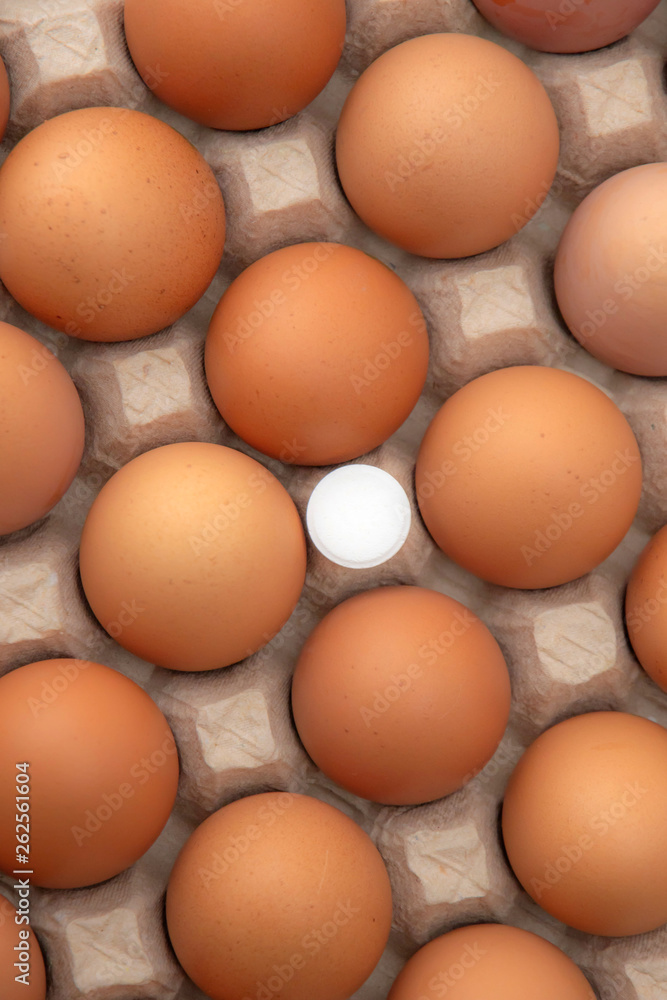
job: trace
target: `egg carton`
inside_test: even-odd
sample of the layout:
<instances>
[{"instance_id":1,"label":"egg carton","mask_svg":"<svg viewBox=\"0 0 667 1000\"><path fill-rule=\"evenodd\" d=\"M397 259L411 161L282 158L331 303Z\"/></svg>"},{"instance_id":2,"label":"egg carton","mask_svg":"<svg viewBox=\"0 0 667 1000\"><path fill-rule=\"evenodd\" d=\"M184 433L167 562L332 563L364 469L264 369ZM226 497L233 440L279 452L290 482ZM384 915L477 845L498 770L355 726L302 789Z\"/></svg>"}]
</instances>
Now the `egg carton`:
<instances>
[{"instance_id":1,"label":"egg carton","mask_svg":"<svg viewBox=\"0 0 667 1000\"><path fill-rule=\"evenodd\" d=\"M622 602L627 575L650 535L667 520L667 388L663 379L645 380L613 371L585 353L567 332L559 316L552 288L552 264L560 236L573 209L596 184L630 166L667 158L663 69L667 47L666 0L630 38L595 53L563 56L537 53L496 33L466 0L348 0L348 32L341 63L329 85L310 106L291 120L256 133L215 132L197 125L160 104L143 85L124 46L121 0L4 0L0 12L0 47L12 85L12 114L0 158L29 130L54 115L85 106L119 105L150 113L176 127L201 151L219 179L227 208L228 236L221 268L201 301L173 327L136 342L101 345L72 340L28 316L0 286L0 318L30 332L57 355L74 378L84 405L87 433L84 461L68 493L42 522L0 540L0 671L52 655L90 658L121 670L148 690L166 715L177 739L182 771L176 806L159 840L130 870L99 886L71 891L32 889L32 920L49 966L49 1000L204 1000L179 968L166 936L162 902L169 872L184 841L207 814L239 796L274 788L313 795L344 809L371 835L387 864L394 892L394 925L386 953L356 999L382 1000L405 960L431 937L468 921L503 921L534 931L563 948L589 977L601 1000L663 1000L667 993L667 929L627 939L597 938L566 928L537 907L514 879L499 837L499 812L507 779L523 751L542 730L569 715L604 708L624 709L667 724L667 699L637 666L623 629ZM427 318L432 352L426 389L411 416L389 441L362 460L394 474L412 499L412 524L406 544L389 562L373 570L336 567L309 544L307 579L301 600L284 629L255 655L228 669L201 674L166 671L128 654L103 631L87 607L78 578L77 546L86 513L101 487L118 468L147 449L175 441L196 440L228 444L264 462L286 487L303 515L311 492L326 471L265 459L226 428L213 405L203 377L203 347L208 321L224 289L251 261L286 244L311 240L342 241L374 255L397 271L416 294ZM412 467L427 423L448 395L477 375L515 363L552 365L575 371L605 389L627 415L641 447L646 475L639 513L624 542L603 565L579 581L549 590L521 593L483 583L446 559L424 530L415 501ZM536 216L502 247L468 260L438 261L414 258L371 234L352 213L337 181L332 147L338 113L355 78L383 51L409 37L436 31L469 32L498 42L525 60L544 83L558 115L563 141L557 177ZM316 623L336 604L361 590L387 583L419 584L447 593L476 611L500 643L512 675L513 705L507 732L491 763L459 792L426 806L390 808L360 800L324 778L300 746L289 709L290 678L300 647Z\"/></svg>"}]
</instances>

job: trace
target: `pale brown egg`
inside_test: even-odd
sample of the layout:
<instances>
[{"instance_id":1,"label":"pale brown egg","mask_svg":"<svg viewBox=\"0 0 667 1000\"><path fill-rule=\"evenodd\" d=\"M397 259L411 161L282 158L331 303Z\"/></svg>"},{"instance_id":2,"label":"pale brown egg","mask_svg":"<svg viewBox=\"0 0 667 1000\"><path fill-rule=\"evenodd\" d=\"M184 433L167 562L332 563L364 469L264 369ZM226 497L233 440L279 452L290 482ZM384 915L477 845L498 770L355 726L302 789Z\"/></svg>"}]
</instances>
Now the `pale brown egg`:
<instances>
[{"instance_id":1,"label":"pale brown egg","mask_svg":"<svg viewBox=\"0 0 667 1000\"><path fill-rule=\"evenodd\" d=\"M383 263L352 247L331 243L306 243L286 247L257 260L233 282L220 301L211 321L206 344L206 376L214 400L225 421L241 438L260 451L282 461L304 465L329 465L351 460L382 444L407 419L423 388L428 368L429 346L425 321L417 301L407 285Z\"/></svg>"},{"instance_id":2,"label":"pale brown egg","mask_svg":"<svg viewBox=\"0 0 667 1000\"><path fill-rule=\"evenodd\" d=\"M189 976L211 1000L241 1000L246 997L278 997L283 1000L345 1000L362 985L377 964L387 942L392 918L391 888L382 858L367 834L342 812L312 797L284 792L271 792L238 799L209 816L195 831L182 849L169 879L166 904L168 932L177 958Z\"/></svg>"},{"instance_id":3,"label":"pale brown egg","mask_svg":"<svg viewBox=\"0 0 667 1000\"><path fill-rule=\"evenodd\" d=\"M472 573L492 583L524 589L550 587L574 580L593 569L611 554L629 529L638 508L642 485L642 465L638 445L629 424L613 401L590 382L569 372L543 366L520 366L493 371L472 381L451 396L433 419L421 444L416 465L416 495L428 530L445 554Z\"/></svg>"},{"instance_id":4,"label":"pale brown egg","mask_svg":"<svg viewBox=\"0 0 667 1000\"><path fill-rule=\"evenodd\" d=\"M588 52L616 42L635 29L658 6L659 0L519 0L472 0L479 10L489 22L506 35L539 50L558 53Z\"/></svg>"},{"instance_id":5,"label":"pale brown egg","mask_svg":"<svg viewBox=\"0 0 667 1000\"><path fill-rule=\"evenodd\" d=\"M619 712L596 712L570 718L543 733L525 752L508 783L502 814L502 831L509 862L525 890L548 913L580 931L605 936L638 935L652 930L667 922L667 866L664 849L664 831L667 826L667 729L644 718Z\"/></svg>"},{"instance_id":6,"label":"pale brown egg","mask_svg":"<svg viewBox=\"0 0 667 1000\"><path fill-rule=\"evenodd\" d=\"M435 938L416 952L401 971L388 995L388 1000L433 1000L445 996L450 1000L538 1000L595 1000L595 994L583 973L564 952L538 935L512 926L484 923L461 927Z\"/></svg>"},{"instance_id":7,"label":"pale brown egg","mask_svg":"<svg viewBox=\"0 0 667 1000\"><path fill-rule=\"evenodd\" d=\"M2 141L9 118L10 110L10 91L8 75L4 63L0 56L0 141Z\"/></svg>"},{"instance_id":8,"label":"pale brown egg","mask_svg":"<svg viewBox=\"0 0 667 1000\"><path fill-rule=\"evenodd\" d=\"M84 415L77 391L67 371L50 350L27 333L9 324L0 322L0 468L2 472L2 488L0 492L0 536L26 527L45 516L69 488L81 461L84 445Z\"/></svg>"},{"instance_id":9,"label":"pale brown egg","mask_svg":"<svg viewBox=\"0 0 667 1000\"><path fill-rule=\"evenodd\" d=\"M667 163L652 163L631 168L608 179L585 198L575 211L565 229L557 251L554 274L557 301L567 326L583 347L606 364L632 374L650 376L667 376L667 253L663 244L667 220Z\"/></svg>"},{"instance_id":10,"label":"pale brown egg","mask_svg":"<svg viewBox=\"0 0 667 1000\"><path fill-rule=\"evenodd\" d=\"M382 54L360 77L347 98L337 129L336 154L341 184L354 210L372 230L411 253L438 258L458 258L480 253L505 242L528 222L551 187L558 161L559 133L555 113L543 86L529 67L507 50L487 40L463 34L445 33L415 37Z\"/></svg>"},{"instance_id":11,"label":"pale brown egg","mask_svg":"<svg viewBox=\"0 0 667 1000\"><path fill-rule=\"evenodd\" d=\"M0 678L0 867L6 874L24 866L31 870L30 883L49 888L73 888L91 885L115 876L138 860L158 837L168 818L176 798L179 770L177 751L170 727L156 704L134 681L102 664L74 659L55 659L24 665ZM15 813L28 817L26 849L17 845Z\"/></svg>"},{"instance_id":12,"label":"pale brown egg","mask_svg":"<svg viewBox=\"0 0 667 1000\"><path fill-rule=\"evenodd\" d=\"M93 612L108 633L130 652L163 667L188 671L210 670L236 663L266 644L283 627L298 601L305 578L307 544L295 504L278 480L262 465L238 451L214 444L191 442L162 446L138 456L113 476L95 500L85 523L80 544L80 568L83 587Z\"/></svg>"},{"instance_id":13,"label":"pale brown egg","mask_svg":"<svg viewBox=\"0 0 667 1000\"><path fill-rule=\"evenodd\" d=\"M346 15L344 0L244 0L149 0L125 0L125 32L131 56L146 85L166 104L201 124L220 129L245 130L274 125L296 114L314 99L331 77L339 60L345 39Z\"/></svg>"},{"instance_id":14,"label":"pale brown egg","mask_svg":"<svg viewBox=\"0 0 667 1000\"><path fill-rule=\"evenodd\" d=\"M630 642L639 662L650 677L662 690L667 692L667 525L657 532L645 548L633 570L629 580L625 600L625 618Z\"/></svg>"},{"instance_id":15,"label":"pale brown egg","mask_svg":"<svg viewBox=\"0 0 667 1000\"><path fill-rule=\"evenodd\" d=\"M376 588L348 599L328 613L308 638L297 663L292 683L292 702L295 724L307 752L327 776L356 795L388 804L415 804L434 800L455 791L484 767L497 748L507 724L510 706L510 682L502 651L484 624L462 604L436 591L410 586Z\"/></svg>"},{"instance_id":16,"label":"pale brown egg","mask_svg":"<svg viewBox=\"0 0 667 1000\"><path fill-rule=\"evenodd\" d=\"M0 278L14 298L28 311L47 324L74 337L94 341L124 341L154 333L174 322L196 303L210 283L220 263L225 237L224 203L215 176L199 152L177 131L152 116L122 108L106 107L72 111L46 121L23 138L12 150L0 170Z\"/></svg>"},{"instance_id":17,"label":"pale brown egg","mask_svg":"<svg viewBox=\"0 0 667 1000\"><path fill-rule=\"evenodd\" d=\"M22 888L22 896L17 899L18 910L4 895L0 893L0 996L5 1000L46 1000L46 975L43 955L38 941L30 925L29 900Z\"/></svg>"}]
</instances>

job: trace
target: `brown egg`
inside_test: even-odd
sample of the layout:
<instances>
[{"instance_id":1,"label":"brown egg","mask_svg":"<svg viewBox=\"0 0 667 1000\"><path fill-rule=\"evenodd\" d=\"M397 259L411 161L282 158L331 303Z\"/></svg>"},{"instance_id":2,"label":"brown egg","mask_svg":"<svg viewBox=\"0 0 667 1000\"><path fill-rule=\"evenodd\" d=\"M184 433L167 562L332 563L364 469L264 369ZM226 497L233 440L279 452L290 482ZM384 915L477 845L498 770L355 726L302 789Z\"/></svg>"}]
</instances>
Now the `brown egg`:
<instances>
[{"instance_id":1,"label":"brown egg","mask_svg":"<svg viewBox=\"0 0 667 1000\"><path fill-rule=\"evenodd\" d=\"M43 955L38 941L29 924L29 898L17 899L18 911L4 895L0 894L0 996L5 1000L46 1000L46 975Z\"/></svg>"},{"instance_id":2,"label":"brown egg","mask_svg":"<svg viewBox=\"0 0 667 1000\"><path fill-rule=\"evenodd\" d=\"M192 442L172 444L141 454L113 476L94 501L83 529L80 550L81 580L91 608L103 627L126 649L148 661L175 670L200 671L227 666L257 651L283 627L298 601L305 578L306 548L302 525L294 503L277 479L256 461L235 450L212 444Z\"/></svg>"},{"instance_id":3,"label":"brown egg","mask_svg":"<svg viewBox=\"0 0 667 1000\"><path fill-rule=\"evenodd\" d=\"M265 256L246 269L227 289L212 318L206 345L206 375L215 403L226 422L241 438L260 451L285 462L306 465L336 464L358 457L383 443L405 421L419 398L426 378L429 350L425 321L413 293L391 269L357 249L332 243L307 243L291 246Z\"/></svg>"},{"instance_id":4,"label":"brown egg","mask_svg":"<svg viewBox=\"0 0 667 1000\"><path fill-rule=\"evenodd\" d=\"M629 580L625 600L625 616L629 639L639 662L651 678L662 690L667 692L667 525L657 532L645 548L633 570Z\"/></svg>"},{"instance_id":5,"label":"brown egg","mask_svg":"<svg viewBox=\"0 0 667 1000\"><path fill-rule=\"evenodd\" d=\"M479 10L491 24L506 35L541 51L560 53L587 52L616 42L633 30L658 6L659 0L559 0L521 0L520 4L512 0L472 0Z\"/></svg>"},{"instance_id":6,"label":"brown egg","mask_svg":"<svg viewBox=\"0 0 667 1000\"><path fill-rule=\"evenodd\" d=\"M53 659L26 665L0 677L0 867L6 874L22 867L19 856L27 857L31 883L48 888L74 888L99 883L125 870L144 854L162 831L175 801L179 771L176 746L167 721L152 699L134 682L120 673L97 663L72 659ZM19 808L29 819L28 848L17 847L15 809L17 789L21 796Z\"/></svg>"},{"instance_id":7,"label":"brown egg","mask_svg":"<svg viewBox=\"0 0 667 1000\"><path fill-rule=\"evenodd\" d=\"M391 885L381 857L367 834L342 812L316 799L297 794L272 792L239 799L214 813L197 828L180 853L169 880L166 905L168 932L177 957L190 978L213 1000L240 1000L245 997L278 997L283 1000L345 1000L362 985L377 964L388 939L392 916Z\"/></svg>"},{"instance_id":8,"label":"brown egg","mask_svg":"<svg viewBox=\"0 0 667 1000\"><path fill-rule=\"evenodd\" d=\"M10 110L10 91L9 82L6 69L1 57L0 58L0 141L2 141L9 118Z\"/></svg>"},{"instance_id":9,"label":"brown egg","mask_svg":"<svg viewBox=\"0 0 667 1000\"><path fill-rule=\"evenodd\" d=\"M17 301L40 320L77 338L94 341L123 341L151 334L171 324L193 306L207 288L220 264L225 234L224 203L214 175L199 152L170 126L148 115L122 108L104 107L72 111L44 122L21 140L10 153L0 171L0 228L5 237L0 243L0 278Z\"/></svg>"},{"instance_id":10,"label":"brown egg","mask_svg":"<svg viewBox=\"0 0 667 1000\"><path fill-rule=\"evenodd\" d=\"M346 16L344 0L283 0L278 4L273 0L189 0L185 6L181 0L125 0L125 32L131 56L146 85L165 103L201 124L221 129L256 129L279 123L295 114L312 101L329 80L339 60L345 38Z\"/></svg>"},{"instance_id":11,"label":"brown egg","mask_svg":"<svg viewBox=\"0 0 667 1000\"><path fill-rule=\"evenodd\" d=\"M667 163L654 163L634 167L609 178L584 199L568 222L558 248L554 273L556 296L564 319L575 338L593 355L608 365L633 374L651 376L667 376L667 255L663 243L667 219Z\"/></svg>"},{"instance_id":12,"label":"brown egg","mask_svg":"<svg viewBox=\"0 0 667 1000\"><path fill-rule=\"evenodd\" d=\"M299 658L293 678L292 701L295 724L307 752L328 777L357 795L388 804L415 804L437 799L456 790L483 768L496 750L507 724L510 706L510 682L502 652L486 626L464 606L441 593L417 587L381 587L350 598L329 612L309 637Z\"/></svg>"},{"instance_id":13,"label":"brown egg","mask_svg":"<svg viewBox=\"0 0 667 1000\"><path fill-rule=\"evenodd\" d=\"M515 927L498 924L477 924L458 928L434 939L417 951L401 971L388 995L388 1000L422 1000L446 997L450 1000L538 1000L595 1000L595 994L583 973L564 952L538 935Z\"/></svg>"},{"instance_id":14,"label":"brown egg","mask_svg":"<svg viewBox=\"0 0 667 1000\"><path fill-rule=\"evenodd\" d=\"M663 842L667 819L667 732L662 726L641 717L618 712L595 712L568 719L543 733L525 752L508 783L502 814L503 835L509 862L522 885L535 901L552 916L583 932L607 936L638 935L652 930L667 922L667 868Z\"/></svg>"},{"instance_id":15,"label":"brown egg","mask_svg":"<svg viewBox=\"0 0 667 1000\"><path fill-rule=\"evenodd\" d=\"M444 33L413 38L382 54L359 78L348 97L339 122L336 143L337 165L342 186L355 211L370 228L396 245L415 254L439 258L458 258L480 253L506 241L527 223L547 193L555 175L559 149L557 118L542 84L528 66L505 49L489 41L464 34Z\"/></svg>"},{"instance_id":16,"label":"brown egg","mask_svg":"<svg viewBox=\"0 0 667 1000\"><path fill-rule=\"evenodd\" d=\"M25 332L9 324L0 322L0 467L3 471L3 487L0 491L0 536L28 526L46 515L68 489L80 464L84 446L84 417L78 393L67 371L48 348Z\"/></svg>"},{"instance_id":17,"label":"brown egg","mask_svg":"<svg viewBox=\"0 0 667 1000\"><path fill-rule=\"evenodd\" d=\"M636 439L623 414L609 397L585 379L562 370L538 366L522 366L498 370L475 379L451 396L433 419L420 448L416 469L417 498L428 530L445 554L474 574L490 582L516 588L545 588L571 581L593 569L611 554L629 529L637 510L642 486L642 463Z\"/></svg>"}]
</instances>

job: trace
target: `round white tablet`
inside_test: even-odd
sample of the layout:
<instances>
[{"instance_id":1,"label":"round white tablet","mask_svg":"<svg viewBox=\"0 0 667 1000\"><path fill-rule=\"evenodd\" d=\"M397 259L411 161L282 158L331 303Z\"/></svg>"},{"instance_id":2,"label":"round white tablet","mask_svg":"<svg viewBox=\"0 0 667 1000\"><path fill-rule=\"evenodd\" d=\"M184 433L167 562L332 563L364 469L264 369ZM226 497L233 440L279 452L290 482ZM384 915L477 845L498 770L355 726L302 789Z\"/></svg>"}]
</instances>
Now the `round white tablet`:
<instances>
[{"instance_id":1,"label":"round white tablet","mask_svg":"<svg viewBox=\"0 0 667 1000\"><path fill-rule=\"evenodd\" d=\"M404 490L395 478L380 468L361 464L352 464L335 469L317 484L309 500L306 516L307 528L314 545L331 561L348 568L370 568L384 563L399 551L407 537L411 522L410 502Z\"/></svg>"}]
</instances>

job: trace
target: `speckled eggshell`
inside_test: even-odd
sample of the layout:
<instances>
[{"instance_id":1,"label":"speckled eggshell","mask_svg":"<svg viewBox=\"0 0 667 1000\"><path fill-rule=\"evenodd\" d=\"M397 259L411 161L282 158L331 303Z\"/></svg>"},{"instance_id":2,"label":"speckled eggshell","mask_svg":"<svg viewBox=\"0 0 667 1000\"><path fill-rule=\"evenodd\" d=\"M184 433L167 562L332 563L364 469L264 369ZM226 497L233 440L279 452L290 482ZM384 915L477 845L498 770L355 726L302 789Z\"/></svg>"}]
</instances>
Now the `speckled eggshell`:
<instances>
[{"instance_id":1,"label":"speckled eggshell","mask_svg":"<svg viewBox=\"0 0 667 1000\"><path fill-rule=\"evenodd\" d=\"M144 854L162 831L176 799L179 771L175 741L164 715L139 685L117 671L97 663L72 659L52 659L22 666L0 678L0 869L7 874L15 870L17 848L15 811L17 776L16 763L27 763L30 825L29 855L32 884L49 888L75 888L99 883L124 871Z\"/></svg>"},{"instance_id":2,"label":"speckled eggshell","mask_svg":"<svg viewBox=\"0 0 667 1000\"><path fill-rule=\"evenodd\" d=\"M172 323L196 303L210 283L221 261L225 234L224 202L213 172L198 151L179 132L150 115L122 108L104 107L75 110L45 121L16 144L0 169L0 229L5 237L0 243L0 278L16 300L40 320L77 338L94 341L124 341L154 333Z\"/></svg>"},{"instance_id":3,"label":"speckled eggshell","mask_svg":"<svg viewBox=\"0 0 667 1000\"><path fill-rule=\"evenodd\" d=\"M615 403L601 390L580 376L558 369L539 366L520 366L497 370L473 380L452 395L434 417L421 444L416 465L416 495L428 530L445 554L477 576L494 584L525 589L552 587L576 579L603 562L623 539L637 512L642 486L642 465L638 445L629 424Z\"/></svg>"},{"instance_id":4,"label":"speckled eggshell","mask_svg":"<svg viewBox=\"0 0 667 1000\"><path fill-rule=\"evenodd\" d=\"M313 100L328 82L339 60L345 39L346 13L344 0L221 0L126 0L124 11L126 37L132 58L146 85L167 104L201 124L220 129L245 130L274 125L297 113Z\"/></svg>"},{"instance_id":5,"label":"speckled eggshell","mask_svg":"<svg viewBox=\"0 0 667 1000\"><path fill-rule=\"evenodd\" d=\"M180 853L169 880L166 905L168 932L178 960L193 981L213 1000L240 1000L245 997L275 995L284 1000L345 1000L361 986L377 964L388 939L392 916L391 886L382 858L366 833L342 812L316 799L299 794L272 792L242 798L213 813L197 828Z\"/></svg>"},{"instance_id":6,"label":"speckled eggshell","mask_svg":"<svg viewBox=\"0 0 667 1000\"><path fill-rule=\"evenodd\" d=\"M522 228L548 193L556 172L559 150L559 132L555 112L540 81L528 66L504 48L484 39L455 32L415 37L385 52L361 75L348 96L339 121L336 142L337 163L341 184L354 210L371 229L403 249L425 257L456 258L477 254L503 243Z\"/></svg>"},{"instance_id":7,"label":"speckled eggshell","mask_svg":"<svg viewBox=\"0 0 667 1000\"><path fill-rule=\"evenodd\" d=\"M390 804L418 804L452 793L483 768L495 751L506 727L510 708L510 682L503 655L487 627L462 604L439 592L417 587L382 587L353 596L332 610L313 631L300 654L293 678L292 703L296 727L309 755L330 778L359 796Z\"/></svg>"},{"instance_id":8,"label":"speckled eggshell","mask_svg":"<svg viewBox=\"0 0 667 1000\"><path fill-rule=\"evenodd\" d=\"M0 322L0 467L2 478L0 493L0 536L26 527L45 516L65 493L75 476L81 460L84 446L84 415L77 391L66 369L50 350L27 333L9 324Z\"/></svg>"},{"instance_id":9,"label":"speckled eggshell","mask_svg":"<svg viewBox=\"0 0 667 1000\"><path fill-rule=\"evenodd\" d=\"M620 712L595 712L571 718L543 732L522 756L508 783L502 813L502 829L508 859L522 886L543 909L566 924L586 933L607 936L637 935L656 929L667 921L667 863L664 850L664 831L667 825L667 729L644 718Z\"/></svg>"},{"instance_id":10,"label":"speckled eggshell","mask_svg":"<svg viewBox=\"0 0 667 1000\"><path fill-rule=\"evenodd\" d=\"M285 624L299 599L306 572L306 541L297 509L287 491L263 465L235 450L215 444L188 442L158 447L132 460L111 478L93 503L84 526L80 548L81 579L87 599L99 622L122 646L146 660L175 670L198 671L227 666L250 655L269 641Z\"/></svg>"},{"instance_id":11,"label":"speckled eggshell","mask_svg":"<svg viewBox=\"0 0 667 1000\"><path fill-rule=\"evenodd\" d=\"M211 320L206 345L206 375L213 398L224 419L241 438L260 451L282 461L304 465L329 465L351 460L382 444L408 418L423 388L428 368L429 344L424 316L410 288L387 266L359 250L335 243L305 243L287 247L261 258L244 271L225 292Z\"/></svg>"},{"instance_id":12,"label":"speckled eggshell","mask_svg":"<svg viewBox=\"0 0 667 1000\"><path fill-rule=\"evenodd\" d=\"M557 301L567 326L582 346L606 364L632 374L650 376L667 376L667 254L663 241L667 223L667 162L637 166L612 176L587 196L575 211L565 229L557 251L554 274Z\"/></svg>"}]
</instances>

